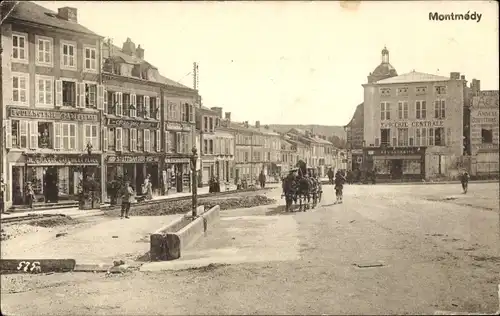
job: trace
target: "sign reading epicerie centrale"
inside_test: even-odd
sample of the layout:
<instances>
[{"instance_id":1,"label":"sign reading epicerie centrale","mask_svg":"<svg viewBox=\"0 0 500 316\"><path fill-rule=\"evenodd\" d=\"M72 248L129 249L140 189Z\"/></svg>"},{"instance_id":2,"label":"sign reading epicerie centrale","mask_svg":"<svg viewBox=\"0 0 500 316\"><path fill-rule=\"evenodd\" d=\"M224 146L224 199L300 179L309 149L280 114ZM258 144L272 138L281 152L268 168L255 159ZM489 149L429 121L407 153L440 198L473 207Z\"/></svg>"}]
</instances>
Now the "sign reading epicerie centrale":
<instances>
[{"instance_id":1,"label":"sign reading epicerie centrale","mask_svg":"<svg viewBox=\"0 0 500 316\"><path fill-rule=\"evenodd\" d=\"M442 120L437 120L435 121L403 121L385 122L381 122L381 128L389 128L394 127L399 128L420 127L443 127L444 125L444 121Z\"/></svg>"}]
</instances>

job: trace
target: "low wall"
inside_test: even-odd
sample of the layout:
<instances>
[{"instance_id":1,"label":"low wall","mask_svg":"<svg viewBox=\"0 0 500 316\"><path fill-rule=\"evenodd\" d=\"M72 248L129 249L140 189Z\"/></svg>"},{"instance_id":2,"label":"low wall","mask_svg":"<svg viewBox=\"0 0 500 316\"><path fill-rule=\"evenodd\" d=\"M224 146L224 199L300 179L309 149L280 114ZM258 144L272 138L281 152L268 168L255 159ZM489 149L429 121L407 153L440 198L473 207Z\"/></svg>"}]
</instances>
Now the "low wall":
<instances>
[{"instance_id":1,"label":"low wall","mask_svg":"<svg viewBox=\"0 0 500 316\"><path fill-rule=\"evenodd\" d=\"M150 261L161 261L172 260L180 258L182 250L185 249L191 245L207 231L209 227L219 220L220 216L220 206L216 205L207 211L198 213L200 216L193 220L190 217L186 216L172 223L167 227L161 229L152 234L150 238ZM181 227L179 231L173 229ZM186 225L183 227L180 225Z\"/></svg>"}]
</instances>

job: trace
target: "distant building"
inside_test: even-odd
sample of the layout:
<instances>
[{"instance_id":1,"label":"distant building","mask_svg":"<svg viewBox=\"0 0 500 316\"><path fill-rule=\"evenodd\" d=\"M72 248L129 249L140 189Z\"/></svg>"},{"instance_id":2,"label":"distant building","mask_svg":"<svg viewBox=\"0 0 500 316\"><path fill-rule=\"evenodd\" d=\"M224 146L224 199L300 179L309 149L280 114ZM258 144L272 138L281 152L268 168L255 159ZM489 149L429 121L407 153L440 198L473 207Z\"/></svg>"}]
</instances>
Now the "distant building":
<instances>
[{"instance_id":1,"label":"distant building","mask_svg":"<svg viewBox=\"0 0 500 316\"><path fill-rule=\"evenodd\" d=\"M200 131L201 172L201 183L206 186L213 176L223 182L230 182L234 177L234 133L226 127L222 122L222 108L218 107L209 108L201 106L197 114L197 126ZM227 117L230 119L230 113Z\"/></svg>"},{"instance_id":2,"label":"distant building","mask_svg":"<svg viewBox=\"0 0 500 316\"><path fill-rule=\"evenodd\" d=\"M363 141L364 111L364 104L362 103L357 106L353 116L350 122L343 128L346 132L346 140L347 149L345 154L347 159L346 164L347 170L361 170L362 161L363 157Z\"/></svg>"}]
</instances>

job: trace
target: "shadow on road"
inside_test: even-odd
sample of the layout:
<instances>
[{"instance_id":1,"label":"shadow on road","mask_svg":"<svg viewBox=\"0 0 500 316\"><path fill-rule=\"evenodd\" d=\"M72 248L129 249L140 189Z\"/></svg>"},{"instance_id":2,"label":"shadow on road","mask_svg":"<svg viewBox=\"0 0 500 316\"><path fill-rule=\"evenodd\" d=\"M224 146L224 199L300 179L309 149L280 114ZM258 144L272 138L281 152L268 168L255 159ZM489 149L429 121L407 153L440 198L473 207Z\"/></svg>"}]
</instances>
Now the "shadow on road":
<instances>
[{"instance_id":1,"label":"shadow on road","mask_svg":"<svg viewBox=\"0 0 500 316\"><path fill-rule=\"evenodd\" d=\"M270 208L270 211L268 211L264 214L267 216L284 215L291 215L295 213L300 213L297 208L291 211L287 212L285 210L285 205L280 205L278 206L277 206Z\"/></svg>"}]
</instances>

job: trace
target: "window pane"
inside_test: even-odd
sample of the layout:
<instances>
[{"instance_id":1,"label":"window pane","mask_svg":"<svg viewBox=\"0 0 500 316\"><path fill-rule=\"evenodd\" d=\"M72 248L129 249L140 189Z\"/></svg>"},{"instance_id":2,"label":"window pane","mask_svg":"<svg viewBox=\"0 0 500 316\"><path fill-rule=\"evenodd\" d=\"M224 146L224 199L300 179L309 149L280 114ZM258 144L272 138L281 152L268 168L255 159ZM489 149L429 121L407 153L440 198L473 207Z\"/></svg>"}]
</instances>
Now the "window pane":
<instances>
[{"instance_id":1,"label":"window pane","mask_svg":"<svg viewBox=\"0 0 500 316\"><path fill-rule=\"evenodd\" d=\"M18 36L15 36L14 34L13 39L13 47L17 47L18 45Z\"/></svg>"},{"instance_id":2,"label":"window pane","mask_svg":"<svg viewBox=\"0 0 500 316\"><path fill-rule=\"evenodd\" d=\"M16 89L19 87L19 78L17 77L13 77L13 88Z\"/></svg>"},{"instance_id":3,"label":"window pane","mask_svg":"<svg viewBox=\"0 0 500 316\"><path fill-rule=\"evenodd\" d=\"M13 90L13 101L19 101L19 91L17 90Z\"/></svg>"},{"instance_id":4,"label":"window pane","mask_svg":"<svg viewBox=\"0 0 500 316\"><path fill-rule=\"evenodd\" d=\"M25 46L25 44L24 37L20 37L19 40L19 47L24 48Z\"/></svg>"}]
</instances>

